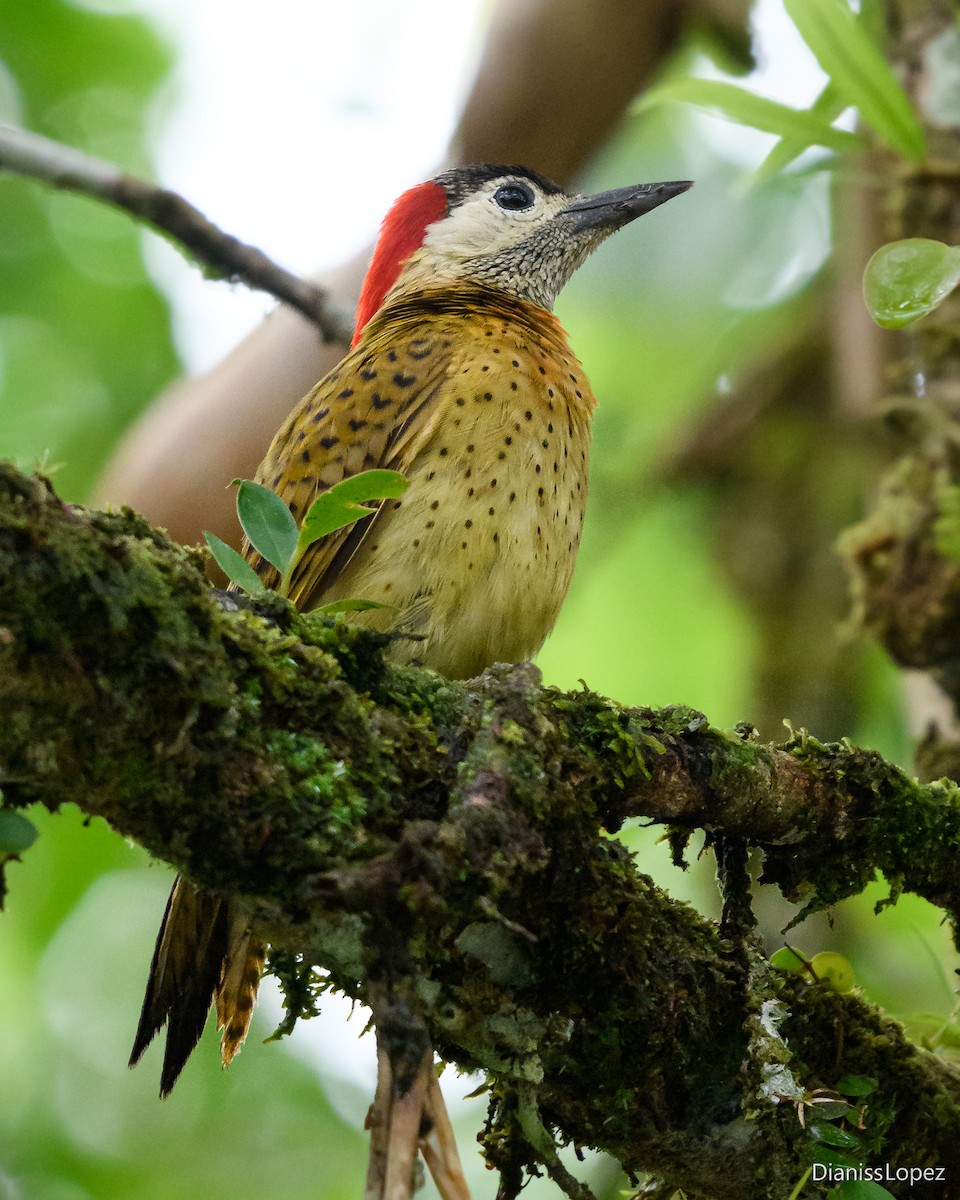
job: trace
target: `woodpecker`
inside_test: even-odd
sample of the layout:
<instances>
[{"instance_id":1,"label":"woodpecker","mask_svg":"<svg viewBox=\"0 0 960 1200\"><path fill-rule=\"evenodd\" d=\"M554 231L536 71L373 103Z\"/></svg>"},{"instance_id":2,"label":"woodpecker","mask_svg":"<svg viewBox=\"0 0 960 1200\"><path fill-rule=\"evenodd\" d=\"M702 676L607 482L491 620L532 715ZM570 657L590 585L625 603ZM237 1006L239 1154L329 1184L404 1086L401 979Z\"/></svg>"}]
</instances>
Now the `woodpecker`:
<instances>
[{"instance_id":1,"label":"woodpecker","mask_svg":"<svg viewBox=\"0 0 960 1200\"><path fill-rule=\"evenodd\" d=\"M595 397L552 309L557 294L580 264L611 233L691 187L687 181L642 184L588 196L570 195L537 172L518 166L482 164L452 169L405 192L389 209L360 294L354 342L348 355L296 405L271 444L255 478L285 499L295 518L302 518L318 493L367 468L402 471L411 485L400 499L384 501L373 516L314 543L296 568L289 595L302 611L343 597L377 601L386 606L350 613L348 620L409 636L394 639L386 652L397 662L416 662L457 680L472 677L496 661L523 661L533 657L552 628L569 585L581 535L588 484L588 452ZM131 1059L133 1065L165 1022L168 1027L160 1094L168 1093L198 1040L212 1002L217 1010L225 1066L246 1036L266 949L230 904L177 879L164 916ZM249 548L246 554L268 586L278 583L276 570Z\"/></svg>"}]
</instances>

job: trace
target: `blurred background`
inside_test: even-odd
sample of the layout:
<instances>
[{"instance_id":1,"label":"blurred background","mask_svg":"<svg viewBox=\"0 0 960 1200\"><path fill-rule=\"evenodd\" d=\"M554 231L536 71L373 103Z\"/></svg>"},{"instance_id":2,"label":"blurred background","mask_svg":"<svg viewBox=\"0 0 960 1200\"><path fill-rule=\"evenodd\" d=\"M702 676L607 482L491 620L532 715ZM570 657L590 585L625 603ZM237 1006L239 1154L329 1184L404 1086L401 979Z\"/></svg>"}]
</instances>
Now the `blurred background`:
<instances>
[{"instance_id":1,"label":"blurred background","mask_svg":"<svg viewBox=\"0 0 960 1200\"><path fill-rule=\"evenodd\" d=\"M901 682L881 653L848 630L844 579L833 542L865 508L884 450L855 402L837 402L825 328L837 320L829 282L837 276L836 181L816 153L757 187L748 178L774 139L673 104L640 113L629 109L575 181L582 191L656 179L695 179L696 189L605 245L575 277L557 307L598 397L590 507L573 590L539 661L546 682L570 689L585 683L625 704L693 704L721 727L744 719L778 739L784 717L826 739L848 736L910 766ZM268 6L240 0L38 0L0 6L0 119L48 134L178 190L224 228L302 274L332 269L364 250L391 200L443 160L481 58L494 7L479 0L361 0L351 5L278 0ZM210 1029L170 1100L158 1101L159 1048L132 1074L125 1067L171 872L97 822L37 812L40 840L8 874L10 891L0 925L0 1200L108 1200L113 1197L357 1197L362 1187L367 1142L361 1126L375 1081L373 1037L360 1038L365 1017L334 1001L289 1039L263 1047L281 1012L269 979L245 1052L224 1074ZM64 498L84 502L134 420L178 377L208 372L275 307L268 298L204 279L169 245L103 205L0 174L0 455L48 471ZM809 953L832 948L848 955L867 998L929 1030L952 1013L954 956L939 913L911 896L874 917L883 886L790 933L788 941ZM800 108L812 102L824 79L776 0L758 0L749 16L753 66L735 24L690 24L655 71L730 77ZM717 906L710 855L679 872L653 830L629 829L622 834L664 889L713 915ZM497 1185L473 1148L484 1101L455 1101L477 1085L448 1071L444 1086L461 1120L463 1157L478 1197L493 1197ZM765 895L760 904L771 951L793 910ZM625 1186L607 1162L577 1167L603 1195ZM530 1195L554 1194L541 1180Z\"/></svg>"}]
</instances>

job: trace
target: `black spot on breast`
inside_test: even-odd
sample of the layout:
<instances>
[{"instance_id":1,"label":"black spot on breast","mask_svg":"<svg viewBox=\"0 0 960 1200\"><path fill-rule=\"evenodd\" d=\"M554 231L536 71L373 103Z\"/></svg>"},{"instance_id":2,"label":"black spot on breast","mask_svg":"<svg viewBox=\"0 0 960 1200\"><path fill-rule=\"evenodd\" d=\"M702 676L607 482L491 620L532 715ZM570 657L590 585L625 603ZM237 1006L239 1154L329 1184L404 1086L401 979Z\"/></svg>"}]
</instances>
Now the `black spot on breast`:
<instances>
[{"instance_id":1,"label":"black spot on breast","mask_svg":"<svg viewBox=\"0 0 960 1200\"><path fill-rule=\"evenodd\" d=\"M312 423L316 424L319 423L329 415L329 407L324 407L316 412L311 419Z\"/></svg>"},{"instance_id":2,"label":"black spot on breast","mask_svg":"<svg viewBox=\"0 0 960 1200\"><path fill-rule=\"evenodd\" d=\"M309 463L311 460L311 456L309 448L305 448L301 454L301 458L304 463Z\"/></svg>"},{"instance_id":3,"label":"black spot on breast","mask_svg":"<svg viewBox=\"0 0 960 1200\"><path fill-rule=\"evenodd\" d=\"M398 371L393 377L393 381L398 387L403 388L411 386L416 380L416 376L412 374L408 375Z\"/></svg>"},{"instance_id":4,"label":"black spot on breast","mask_svg":"<svg viewBox=\"0 0 960 1200\"><path fill-rule=\"evenodd\" d=\"M338 436L332 435L320 439L320 444L322 448L329 449L338 444L340 440Z\"/></svg>"},{"instance_id":5,"label":"black spot on breast","mask_svg":"<svg viewBox=\"0 0 960 1200\"><path fill-rule=\"evenodd\" d=\"M421 361L429 356L432 352L432 348L428 342L424 339L415 339L411 344L408 353L409 357L417 361Z\"/></svg>"},{"instance_id":6,"label":"black spot on breast","mask_svg":"<svg viewBox=\"0 0 960 1200\"><path fill-rule=\"evenodd\" d=\"M392 362L396 362L398 357L396 351L390 350L387 355L388 361Z\"/></svg>"},{"instance_id":7,"label":"black spot on breast","mask_svg":"<svg viewBox=\"0 0 960 1200\"><path fill-rule=\"evenodd\" d=\"M393 402L392 397L382 397L379 392L375 392L372 397L372 404L374 409L381 410L391 406Z\"/></svg>"},{"instance_id":8,"label":"black spot on breast","mask_svg":"<svg viewBox=\"0 0 960 1200\"><path fill-rule=\"evenodd\" d=\"M370 368L365 368L360 371L360 375L361 379L367 382L371 381L377 377L377 370Z\"/></svg>"},{"instance_id":9,"label":"black spot on breast","mask_svg":"<svg viewBox=\"0 0 960 1200\"><path fill-rule=\"evenodd\" d=\"M347 387L342 390L338 395L338 399L346 399L351 397L354 393L352 388Z\"/></svg>"},{"instance_id":10,"label":"black spot on breast","mask_svg":"<svg viewBox=\"0 0 960 1200\"><path fill-rule=\"evenodd\" d=\"M353 418L348 422L351 429L355 432L363 428L367 425L367 421L360 418Z\"/></svg>"}]
</instances>

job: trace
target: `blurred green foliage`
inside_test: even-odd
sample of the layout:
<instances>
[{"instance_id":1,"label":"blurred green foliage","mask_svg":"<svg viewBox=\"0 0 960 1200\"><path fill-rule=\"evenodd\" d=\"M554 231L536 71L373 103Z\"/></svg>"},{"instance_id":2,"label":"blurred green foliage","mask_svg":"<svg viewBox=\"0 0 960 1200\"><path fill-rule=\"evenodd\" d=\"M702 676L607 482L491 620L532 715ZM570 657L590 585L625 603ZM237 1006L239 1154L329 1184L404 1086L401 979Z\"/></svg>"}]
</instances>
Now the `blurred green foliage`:
<instances>
[{"instance_id":1,"label":"blurred green foliage","mask_svg":"<svg viewBox=\"0 0 960 1200\"><path fill-rule=\"evenodd\" d=\"M149 280L140 255L141 230L118 211L0 173L0 453L29 466L45 454L48 465L64 464L57 484L67 498L82 499L124 426L177 371L166 305ZM126 170L149 174L147 131L154 91L171 66L171 55L152 29L134 17L98 15L57 0L31 0L30 4L0 5L0 117L119 163Z\"/></svg>"},{"instance_id":2,"label":"blurred green foliage","mask_svg":"<svg viewBox=\"0 0 960 1200\"><path fill-rule=\"evenodd\" d=\"M842 604L829 544L860 502L860 476L847 469L858 448L843 444L817 407L764 411L725 438L723 460L697 475L696 431L709 421L730 429L722 410L730 392L816 325L821 301L816 275L831 249L825 181L816 173L777 176L749 192L700 126L673 106L628 122L594 168L593 185L691 177L698 187L604 247L573 280L557 308L598 395L591 501L580 559L568 603L539 660L548 683L577 688L579 679L627 704L693 704L722 726L747 718L775 737L781 717L828 737L847 734L904 762L908 755L894 673L878 653L839 637ZM355 1096L351 1122L340 1116L348 1087L300 1058L302 1031L280 1045L259 1046L272 1027L261 1011L242 1059L222 1074L211 1029L169 1102L157 1101L158 1050L132 1075L125 1065L170 873L97 823L39 813L40 839L8 873L10 893L0 924L0 1200L108 1200L112 1197L335 1197L359 1194L366 1155ZM124 427L177 372L166 307L143 270L139 231L118 213L0 175L0 455L64 464L55 481L65 497L81 501ZM47 0L0 5L0 115L150 175L148 131L154 92L171 65L170 54L146 22ZM930 906L908 897L874 917L880 884L870 894L794 931L789 939L809 956L825 948L846 954L868 996L896 1012L948 1015L953 1003L948 935ZM778 586L796 594L797 576L776 574L794 539L810 534L819 546L834 603L801 633L816 680L761 695L756 682L796 630L769 626ZM655 830L625 832L639 862L675 895L716 911L710 861L679 873ZM766 895L761 906L771 950L793 909ZM462 1143L478 1196L492 1195L495 1181L480 1168L467 1130ZM805 478L814 459L834 474L815 493L823 511L809 512ZM790 495L802 502L787 521L777 520Z\"/></svg>"}]
</instances>

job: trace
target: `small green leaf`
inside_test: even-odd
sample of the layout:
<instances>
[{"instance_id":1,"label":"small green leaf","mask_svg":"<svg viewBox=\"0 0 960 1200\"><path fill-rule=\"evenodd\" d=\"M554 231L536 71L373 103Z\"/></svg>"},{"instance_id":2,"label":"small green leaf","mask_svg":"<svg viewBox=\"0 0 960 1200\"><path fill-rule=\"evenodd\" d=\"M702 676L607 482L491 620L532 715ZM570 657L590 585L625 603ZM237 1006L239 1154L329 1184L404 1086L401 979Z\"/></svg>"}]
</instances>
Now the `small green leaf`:
<instances>
[{"instance_id":1,"label":"small green leaf","mask_svg":"<svg viewBox=\"0 0 960 1200\"><path fill-rule=\"evenodd\" d=\"M825 1122L811 1123L810 1130L814 1139L824 1144L841 1150L856 1149L861 1146L861 1140L856 1134L832 1124Z\"/></svg>"},{"instance_id":2,"label":"small green leaf","mask_svg":"<svg viewBox=\"0 0 960 1200\"><path fill-rule=\"evenodd\" d=\"M785 945L781 947L770 956L770 962L773 967L788 974L800 974L808 968L808 961L799 954L791 947Z\"/></svg>"},{"instance_id":3,"label":"small green leaf","mask_svg":"<svg viewBox=\"0 0 960 1200\"><path fill-rule=\"evenodd\" d=\"M863 283L864 298L868 309L875 322L885 328L900 328L931 312L960 282L960 247L949 246L941 242L922 238L911 238L889 243L875 252L865 268Z\"/></svg>"},{"instance_id":4,"label":"small green leaf","mask_svg":"<svg viewBox=\"0 0 960 1200\"><path fill-rule=\"evenodd\" d=\"M310 613L318 613L327 615L345 612L389 608L393 606L377 602L360 599L341 599L312 609Z\"/></svg>"},{"instance_id":5,"label":"small green leaf","mask_svg":"<svg viewBox=\"0 0 960 1200\"><path fill-rule=\"evenodd\" d=\"M250 595L262 595L266 589L256 572L243 556L214 534L204 530L204 537L215 560L229 580L238 585Z\"/></svg>"},{"instance_id":6,"label":"small green leaf","mask_svg":"<svg viewBox=\"0 0 960 1200\"><path fill-rule=\"evenodd\" d=\"M296 549L298 536L296 523L287 505L276 493L250 480L233 480L239 487L237 498L237 511L240 522L252 546L283 575Z\"/></svg>"},{"instance_id":7,"label":"small green leaf","mask_svg":"<svg viewBox=\"0 0 960 1200\"><path fill-rule=\"evenodd\" d=\"M814 1162L829 1166L840 1167L855 1167L861 1164L850 1155L820 1143L814 1147L813 1154Z\"/></svg>"},{"instance_id":8,"label":"small green leaf","mask_svg":"<svg viewBox=\"0 0 960 1200\"><path fill-rule=\"evenodd\" d=\"M814 955L810 962L810 967L815 977L838 993L846 993L852 990L855 984L855 976L853 968L848 959L844 956L835 952L824 951Z\"/></svg>"},{"instance_id":9,"label":"small green leaf","mask_svg":"<svg viewBox=\"0 0 960 1200\"><path fill-rule=\"evenodd\" d=\"M396 498L403 494L410 486L410 481L405 478L402 473L393 470L378 469L364 471L345 479L329 490L338 495L345 501L359 502L382 498Z\"/></svg>"},{"instance_id":10,"label":"small green leaf","mask_svg":"<svg viewBox=\"0 0 960 1200\"><path fill-rule=\"evenodd\" d=\"M840 1184L835 1191L836 1200L897 1200L892 1194L881 1185L871 1180L847 1180Z\"/></svg>"},{"instance_id":11,"label":"small green leaf","mask_svg":"<svg viewBox=\"0 0 960 1200\"><path fill-rule=\"evenodd\" d=\"M836 1083L836 1090L843 1095L856 1097L869 1095L877 1089L878 1081L874 1078L862 1075L845 1075Z\"/></svg>"},{"instance_id":12,"label":"small green leaf","mask_svg":"<svg viewBox=\"0 0 960 1200\"><path fill-rule=\"evenodd\" d=\"M833 1100L825 1097L819 1098L813 1100L810 1106L816 1115L816 1119L827 1121L856 1116L856 1108L842 1100Z\"/></svg>"},{"instance_id":13,"label":"small green leaf","mask_svg":"<svg viewBox=\"0 0 960 1200\"><path fill-rule=\"evenodd\" d=\"M821 145L839 152L864 146L863 139L850 132L834 129L828 121L810 112L798 110L726 82L693 78L682 78L669 81L650 91L635 106L640 112L668 100L683 101L702 108L716 111L728 119L789 139L803 148L812 145Z\"/></svg>"},{"instance_id":14,"label":"small green leaf","mask_svg":"<svg viewBox=\"0 0 960 1200\"><path fill-rule=\"evenodd\" d=\"M0 811L0 856L17 855L29 848L36 840L40 833L30 820L17 811L8 809Z\"/></svg>"},{"instance_id":15,"label":"small green leaf","mask_svg":"<svg viewBox=\"0 0 960 1200\"><path fill-rule=\"evenodd\" d=\"M363 507L363 502L375 499L398 497L410 486L401 473L385 470L371 470L349 477L318 496L311 506L302 523L299 535L299 548L301 552L308 546L322 537L356 521L373 515L375 510Z\"/></svg>"},{"instance_id":16,"label":"small green leaf","mask_svg":"<svg viewBox=\"0 0 960 1200\"><path fill-rule=\"evenodd\" d=\"M906 158L919 161L925 156L924 134L908 99L879 48L853 12L846 0L783 0L787 13L823 69L849 103L857 107L863 120L886 143Z\"/></svg>"},{"instance_id":17,"label":"small green leaf","mask_svg":"<svg viewBox=\"0 0 960 1200\"><path fill-rule=\"evenodd\" d=\"M809 148L810 142L783 137L770 151L754 173L753 180L759 183L783 170ZM830 124L850 105L840 95L834 85L829 82L807 111Z\"/></svg>"}]
</instances>

